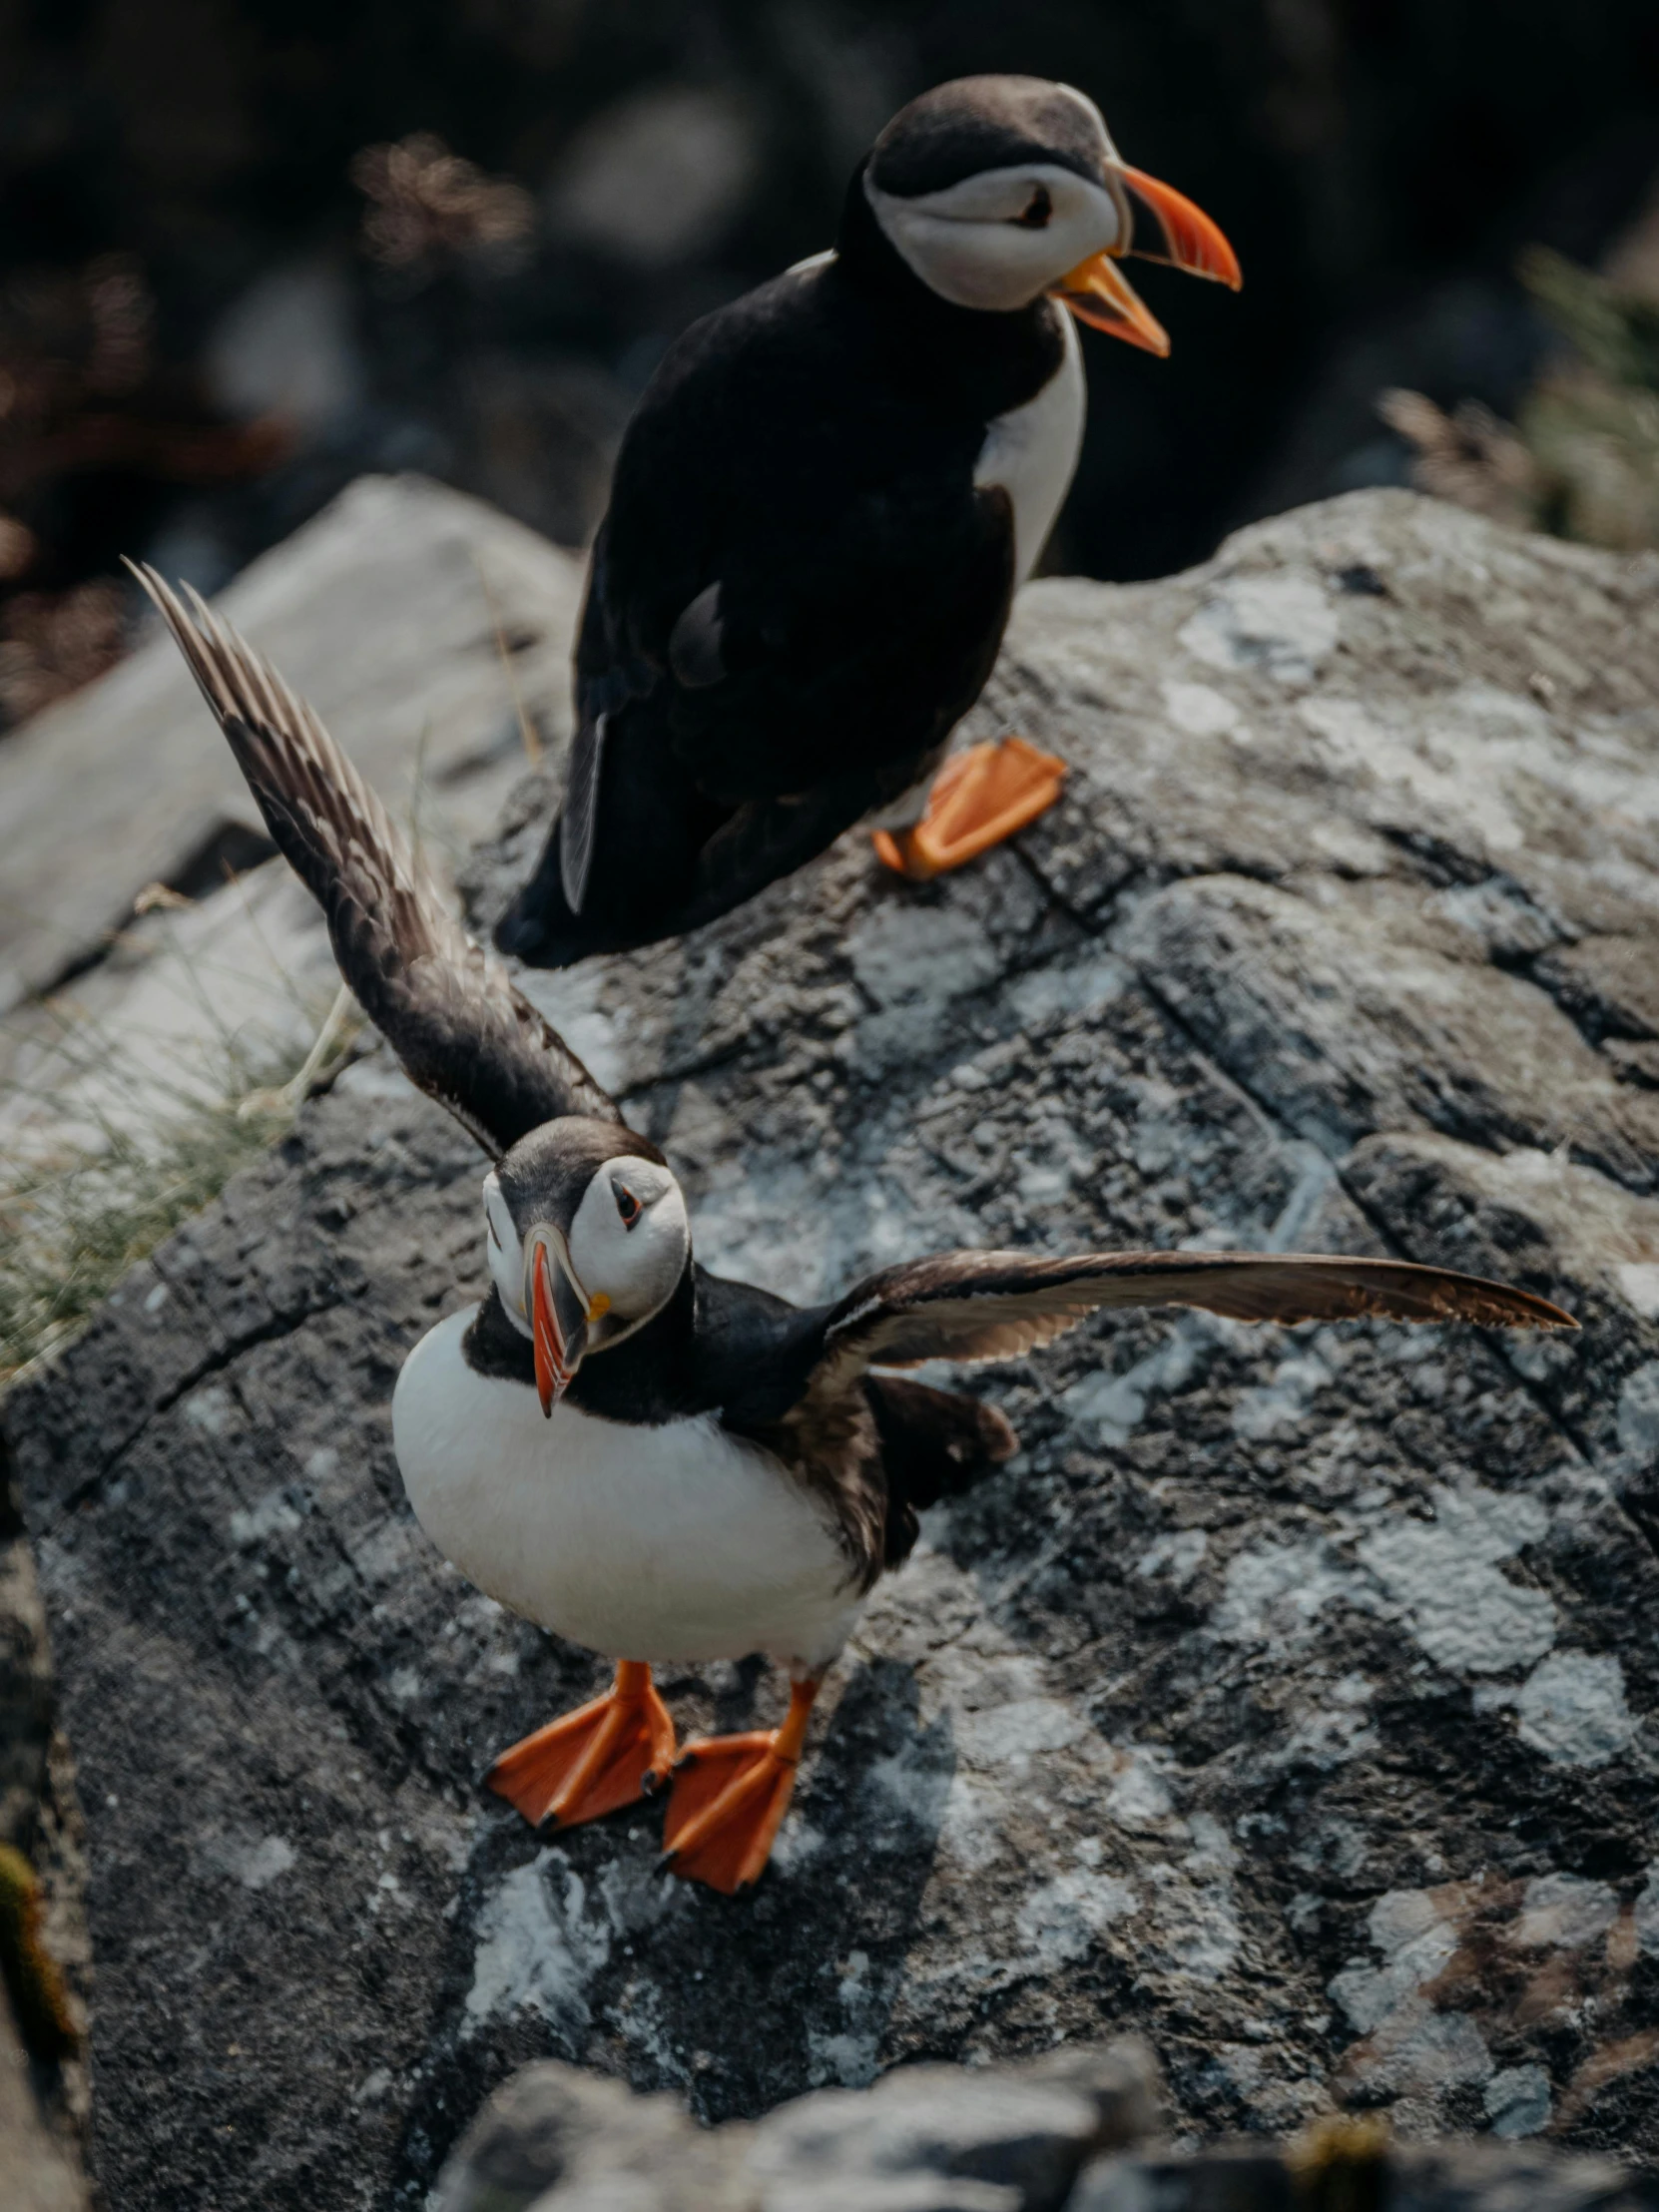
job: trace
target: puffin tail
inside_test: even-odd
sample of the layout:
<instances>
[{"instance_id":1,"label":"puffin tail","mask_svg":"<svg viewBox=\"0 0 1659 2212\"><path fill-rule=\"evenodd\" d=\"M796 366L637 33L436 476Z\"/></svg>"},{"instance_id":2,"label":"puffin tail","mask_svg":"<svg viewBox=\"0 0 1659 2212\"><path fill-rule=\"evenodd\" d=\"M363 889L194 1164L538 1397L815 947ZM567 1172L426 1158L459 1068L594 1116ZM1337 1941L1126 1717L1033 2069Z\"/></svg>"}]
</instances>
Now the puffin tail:
<instances>
[{"instance_id":1,"label":"puffin tail","mask_svg":"<svg viewBox=\"0 0 1659 2212\"><path fill-rule=\"evenodd\" d=\"M887 1509L883 1564L889 1570L906 1558L918 1535L918 1513L945 1497L962 1494L1018 1450L1018 1435L998 1408L964 1394L936 1389L889 1374L868 1373L862 1382L875 1422L887 1484Z\"/></svg>"},{"instance_id":2,"label":"puffin tail","mask_svg":"<svg viewBox=\"0 0 1659 2212\"><path fill-rule=\"evenodd\" d=\"M557 822L534 871L516 892L493 927L492 938L498 950L533 968L560 970L596 953L632 948L630 943L618 942L615 932L573 911L565 892Z\"/></svg>"}]
</instances>

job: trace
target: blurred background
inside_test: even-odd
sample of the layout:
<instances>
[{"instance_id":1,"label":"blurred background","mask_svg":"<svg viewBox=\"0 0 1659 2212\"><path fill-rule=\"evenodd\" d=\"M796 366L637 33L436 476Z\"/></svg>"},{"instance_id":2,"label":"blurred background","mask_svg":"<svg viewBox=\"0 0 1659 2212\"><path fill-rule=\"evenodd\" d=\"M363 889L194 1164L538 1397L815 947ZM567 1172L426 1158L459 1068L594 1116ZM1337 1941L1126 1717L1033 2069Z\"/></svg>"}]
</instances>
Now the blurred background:
<instances>
[{"instance_id":1,"label":"blurred background","mask_svg":"<svg viewBox=\"0 0 1659 2212\"><path fill-rule=\"evenodd\" d=\"M421 469L487 497L565 544L581 545L600 516L615 440L663 348L690 319L830 240L849 171L883 120L929 83L977 70L1017 70L1068 79L1097 97L1127 158L1190 193L1231 235L1247 271L1242 297L1151 271L1143 286L1176 340L1168 363L1098 339L1085 345L1093 391L1087 451L1048 566L1116 579L1158 574L1202 557L1241 520L1360 484L1415 481L1507 519L1628 546L1659 540L1659 9L1654 0L0 0L0 727L106 667L136 616L116 556L136 552L212 591L363 470Z\"/></svg>"}]
</instances>

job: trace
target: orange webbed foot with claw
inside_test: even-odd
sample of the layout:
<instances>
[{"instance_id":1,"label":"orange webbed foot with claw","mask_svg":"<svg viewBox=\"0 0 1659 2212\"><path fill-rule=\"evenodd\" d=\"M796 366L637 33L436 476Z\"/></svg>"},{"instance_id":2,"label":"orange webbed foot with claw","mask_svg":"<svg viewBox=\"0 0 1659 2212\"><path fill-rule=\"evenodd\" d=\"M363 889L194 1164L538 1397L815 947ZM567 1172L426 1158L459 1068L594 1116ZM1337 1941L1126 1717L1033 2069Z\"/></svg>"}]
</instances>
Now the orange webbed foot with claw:
<instances>
[{"instance_id":1,"label":"orange webbed foot with claw","mask_svg":"<svg viewBox=\"0 0 1659 2212\"><path fill-rule=\"evenodd\" d=\"M794 1683L789 1714L781 1728L697 1741L687 1746L677 1769L665 1823L665 1864L673 1874L702 1882L728 1896L756 1883L764 1869L791 1798L808 1721L820 1684L813 1680Z\"/></svg>"},{"instance_id":2,"label":"orange webbed foot with claw","mask_svg":"<svg viewBox=\"0 0 1659 2212\"><path fill-rule=\"evenodd\" d=\"M1029 825L1058 799L1065 773L1064 763L1015 736L994 744L980 744L946 762L933 782L922 819L910 830L874 832L875 853L886 865L914 879L923 880L960 865Z\"/></svg>"},{"instance_id":3,"label":"orange webbed foot with claw","mask_svg":"<svg viewBox=\"0 0 1659 2212\"><path fill-rule=\"evenodd\" d=\"M533 1733L501 1754L484 1778L487 1786L514 1806L534 1826L549 1820L561 1828L592 1820L637 1800L666 1782L676 1763L676 1733L673 1720L652 1682L648 1664L621 1661L611 1691Z\"/></svg>"}]
</instances>

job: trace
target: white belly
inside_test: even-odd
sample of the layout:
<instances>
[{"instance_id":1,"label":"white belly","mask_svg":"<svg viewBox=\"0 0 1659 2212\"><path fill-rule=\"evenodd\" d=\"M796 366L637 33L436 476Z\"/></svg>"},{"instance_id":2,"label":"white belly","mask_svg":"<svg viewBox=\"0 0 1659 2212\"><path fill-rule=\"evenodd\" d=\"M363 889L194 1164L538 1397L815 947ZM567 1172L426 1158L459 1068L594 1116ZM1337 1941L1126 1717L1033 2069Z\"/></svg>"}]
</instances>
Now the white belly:
<instances>
[{"instance_id":1,"label":"white belly","mask_svg":"<svg viewBox=\"0 0 1659 2212\"><path fill-rule=\"evenodd\" d=\"M764 1450L726 1435L712 1415L641 1428L594 1418L565 1402L547 1419L530 1387L477 1375L465 1362L460 1344L476 1308L445 1319L419 1342L401 1371L393 1400L393 1443L410 1504L427 1535L477 1588L545 1629L613 1658L697 1662L756 1652L818 1670L838 1651L859 1608L832 1525L783 1466Z\"/></svg>"},{"instance_id":2,"label":"white belly","mask_svg":"<svg viewBox=\"0 0 1659 2212\"><path fill-rule=\"evenodd\" d=\"M1075 320L1064 308L1054 307L1063 324L1064 350L1061 365L1036 397L990 422L974 468L975 487L995 486L1007 491L1014 513L1016 586L1027 580L1045 544L1068 491L1080 453L1086 408L1086 384ZM933 779L931 771L906 793L863 819L866 829L894 830L914 827L924 815Z\"/></svg>"},{"instance_id":3,"label":"white belly","mask_svg":"<svg viewBox=\"0 0 1659 2212\"><path fill-rule=\"evenodd\" d=\"M1014 509L1016 584L1028 579L1057 517L1074 474L1081 447L1086 409L1086 385L1076 321L1064 308L1054 304L1049 311L1059 316L1065 340L1062 362L1047 384L1029 401L990 422L973 473L977 487L997 486L1007 491Z\"/></svg>"}]
</instances>

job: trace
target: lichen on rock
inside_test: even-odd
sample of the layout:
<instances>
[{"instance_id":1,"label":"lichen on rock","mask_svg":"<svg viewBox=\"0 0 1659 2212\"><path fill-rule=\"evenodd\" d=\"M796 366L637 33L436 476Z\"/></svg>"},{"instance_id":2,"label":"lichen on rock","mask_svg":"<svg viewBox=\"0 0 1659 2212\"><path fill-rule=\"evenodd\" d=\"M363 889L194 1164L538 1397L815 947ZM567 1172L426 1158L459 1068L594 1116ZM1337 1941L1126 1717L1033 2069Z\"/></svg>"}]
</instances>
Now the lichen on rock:
<instances>
[{"instance_id":1,"label":"lichen on rock","mask_svg":"<svg viewBox=\"0 0 1659 2212\"><path fill-rule=\"evenodd\" d=\"M276 1151L142 1267L78 1345L7 1403L90 1825L101 2167L122 2207L303 2205L324 2167L338 2202L417 2202L482 2094L518 2061L552 2054L739 2117L920 2057L983 2061L1134 2026L1157 2048L1185 2129L1293 2129L1347 2104L1387 2107L1396 2137L1461 2128L1658 2153L1653 1611L1659 1592L1659 1104L1643 1072L1628 960L1568 958L1593 941L1659 950L1659 567L1514 535L1406 494L1364 494L1253 527L1194 575L1127 588L1044 582L1024 595L974 736L1014 726L1072 763L1062 804L1011 847L922 889L880 875L859 839L687 941L531 982L538 998L685 1174L701 1258L807 1300L885 1260L962 1243L1040 1247L1241 1245L1390 1252L1516 1279L1578 1312L1583 1336L1542 1346L1369 1325L1286 1334L1188 1317L1115 1318L974 1381L1019 1427L1021 1455L928 1524L916 1559L877 1593L829 1692L775 1865L754 1897L727 1902L661 1878L654 1808L546 1840L476 1788L490 1752L591 1688L599 1669L473 1594L412 1526L389 1451L388 1394L408 1346L483 1281L476 1151L376 1058L351 1069ZM778 1687L747 1663L664 1682L686 1727L741 1726L778 1710ZM529 861L551 799L535 781L469 878L480 915Z\"/></svg>"}]
</instances>

